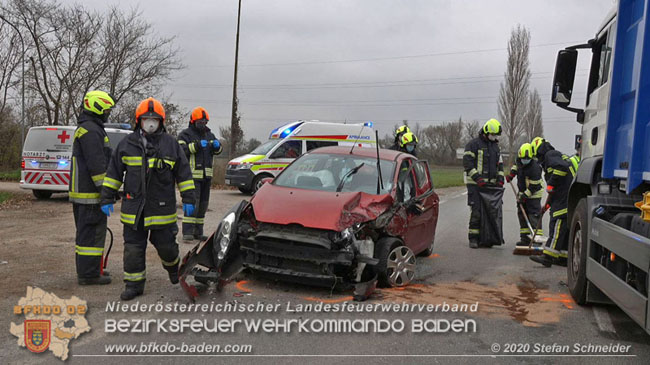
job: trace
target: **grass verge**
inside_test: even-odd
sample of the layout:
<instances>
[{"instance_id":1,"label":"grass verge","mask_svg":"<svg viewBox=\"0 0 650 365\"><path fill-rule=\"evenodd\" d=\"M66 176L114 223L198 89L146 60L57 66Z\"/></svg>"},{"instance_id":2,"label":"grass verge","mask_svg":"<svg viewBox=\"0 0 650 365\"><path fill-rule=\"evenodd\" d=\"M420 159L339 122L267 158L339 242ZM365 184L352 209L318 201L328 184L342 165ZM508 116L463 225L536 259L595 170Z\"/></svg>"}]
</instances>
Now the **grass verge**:
<instances>
[{"instance_id":1,"label":"grass verge","mask_svg":"<svg viewBox=\"0 0 650 365\"><path fill-rule=\"evenodd\" d=\"M20 181L21 170L19 169L15 169L17 170L0 171L0 181Z\"/></svg>"},{"instance_id":2,"label":"grass verge","mask_svg":"<svg viewBox=\"0 0 650 365\"><path fill-rule=\"evenodd\" d=\"M442 188L458 186L464 186L463 175L463 168L459 166L435 166L431 168L431 174L435 189L436 188Z\"/></svg>"},{"instance_id":3,"label":"grass verge","mask_svg":"<svg viewBox=\"0 0 650 365\"><path fill-rule=\"evenodd\" d=\"M0 191L0 204L2 204L13 197L13 194L9 192L4 192Z\"/></svg>"}]
</instances>

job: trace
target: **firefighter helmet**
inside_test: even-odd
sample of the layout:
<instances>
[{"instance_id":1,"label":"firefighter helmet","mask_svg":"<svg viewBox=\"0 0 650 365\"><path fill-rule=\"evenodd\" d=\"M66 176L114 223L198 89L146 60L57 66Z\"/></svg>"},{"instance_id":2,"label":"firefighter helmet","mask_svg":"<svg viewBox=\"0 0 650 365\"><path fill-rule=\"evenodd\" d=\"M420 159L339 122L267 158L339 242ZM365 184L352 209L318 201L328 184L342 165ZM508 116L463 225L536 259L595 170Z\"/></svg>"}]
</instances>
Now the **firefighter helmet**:
<instances>
[{"instance_id":1,"label":"firefighter helmet","mask_svg":"<svg viewBox=\"0 0 650 365\"><path fill-rule=\"evenodd\" d=\"M409 127L407 125L403 125L399 127L398 127L395 132L395 135L398 136L402 135L406 133L409 133L410 131Z\"/></svg>"},{"instance_id":2,"label":"firefighter helmet","mask_svg":"<svg viewBox=\"0 0 650 365\"><path fill-rule=\"evenodd\" d=\"M529 143L525 143L521 145L521 146L518 153L518 157L521 159L532 159L533 157L533 152L532 145Z\"/></svg>"},{"instance_id":3,"label":"firefighter helmet","mask_svg":"<svg viewBox=\"0 0 650 365\"><path fill-rule=\"evenodd\" d=\"M536 156L539 148L544 142L546 142L544 138L540 137L536 137L532 140L531 144L533 153L533 156Z\"/></svg>"},{"instance_id":4,"label":"firefighter helmet","mask_svg":"<svg viewBox=\"0 0 650 365\"><path fill-rule=\"evenodd\" d=\"M103 91L97 90L90 91L84 96L83 105L84 109L98 115L103 115L109 111L115 104L113 98L107 93Z\"/></svg>"},{"instance_id":5,"label":"firefighter helmet","mask_svg":"<svg viewBox=\"0 0 650 365\"><path fill-rule=\"evenodd\" d=\"M161 123L164 123L165 117L165 111L163 105L157 100L152 97L149 97L141 102L136 109L135 115L137 124L141 123L140 122L141 118L146 117L152 117L160 119Z\"/></svg>"},{"instance_id":6,"label":"firefighter helmet","mask_svg":"<svg viewBox=\"0 0 650 365\"><path fill-rule=\"evenodd\" d=\"M489 134L497 135L501 135L502 130L501 125L499 121L493 118L493 119L488 120L484 125L482 129L484 134L488 135Z\"/></svg>"},{"instance_id":7,"label":"firefighter helmet","mask_svg":"<svg viewBox=\"0 0 650 365\"><path fill-rule=\"evenodd\" d=\"M416 136L411 132L405 132L400 138L400 147L404 147L408 144L417 144L418 140Z\"/></svg>"},{"instance_id":8,"label":"firefighter helmet","mask_svg":"<svg viewBox=\"0 0 650 365\"><path fill-rule=\"evenodd\" d=\"M209 121L209 115L207 111L202 107L195 107L197 108L193 109L190 117L190 123L194 123L198 120L205 119L206 122Z\"/></svg>"}]
</instances>

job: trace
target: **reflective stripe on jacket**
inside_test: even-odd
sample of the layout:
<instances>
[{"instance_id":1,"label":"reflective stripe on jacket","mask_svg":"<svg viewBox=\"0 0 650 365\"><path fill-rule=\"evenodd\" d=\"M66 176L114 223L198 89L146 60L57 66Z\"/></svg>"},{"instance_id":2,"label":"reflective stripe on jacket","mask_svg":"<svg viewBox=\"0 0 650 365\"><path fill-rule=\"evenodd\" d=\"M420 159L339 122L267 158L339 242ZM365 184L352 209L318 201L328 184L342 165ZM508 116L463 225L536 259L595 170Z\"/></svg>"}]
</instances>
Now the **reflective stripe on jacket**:
<instances>
[{"instance_id":1,"label":"reflective stripe on jacket","mask_svg":"<svg viewBox=\"0 0 650 365\"><path fill-rule=\"evenodd\" d=\"M555 217L563 216L567 214L568 198L568 194L574 175L573 167L567 156L556 150L551 150L546 152L540 161L544 169L547 186L554 188L549 200L551 216Z\"/></svg>"},{"instance_id":2,"label":"reflective stripe on jacket","mask_svg":"<svg viewBox=\"0 0 650 365\"><path fill-rule=\"evenodd\" d=\"M171 135L161 132L147 137L147 148L143 145L141 130L136 128L136 131L121 141L113 154L103 183L101 204L114 203L114 194L124 183L124 195L120 216L121 222L126 225L136 226L143 219L145 229L154 229L176 223L177 217L175 183L179 186L183 203L194 204L194 184L188 163L179 145Z\"/></svg>"},{"instance_id":3,"label":"reflective stripe on jacket","mask_svg":"<svg viewBox=\"0 0 650 365\"><path fill-rule=\"evenodd\" d=\"M543 191L542 188L542 169L536 158L526 165L523 165L520 158L516 158L516 164L511 168L511 173L515 173L517 177L517 183L519 192L521 192L528 198L533 199L542 198Z\"/></svg>"},{"instance_id":4,"label":"reflective stripe on jacket","mask_svg":"<svg viewBox=\"0 0 650 365\"><path fill-rule=\"evenodd\" d=\"M222 148L214 149L210 142L217 139L207 126L204 132L199 131L194 124L190 124L190 126L179 133L178 142L189 162L193 179L209 179L213 177L213 156L221 153ZM206 140L209 144L205 148L200 145L200 140Z\"/></svg>"},{"instance_id":5,"label":"reflective stripe on jacket","mask_svg":"<svg viewBox=\"0 0 650 365\"><path fill-rule=\"evenodd\" d=\"M78 118L78 126L74 133L73 142L69 189L69 200L74 203L83 204L99 204L100 200L100 192L103 181L110 158L111 154L111 149L108 136L103 127L103 123L99 117L87 111L83 111Z\"/></svg>"},{"instance_id":6,"label":"reflective stripe on jacket","mask_svg":"<svg viewBox=\"0 0 650 365\"><path fill-rule=\"evenodd\" d=\"M503 162L500 153L500 149L498 143L489 141L483 134L467 143L463 157L464 179L466 184L476 184L477 179L482 178L488 183L496 184L498 181L504 182Z\"/></svg>"}]
</instances>

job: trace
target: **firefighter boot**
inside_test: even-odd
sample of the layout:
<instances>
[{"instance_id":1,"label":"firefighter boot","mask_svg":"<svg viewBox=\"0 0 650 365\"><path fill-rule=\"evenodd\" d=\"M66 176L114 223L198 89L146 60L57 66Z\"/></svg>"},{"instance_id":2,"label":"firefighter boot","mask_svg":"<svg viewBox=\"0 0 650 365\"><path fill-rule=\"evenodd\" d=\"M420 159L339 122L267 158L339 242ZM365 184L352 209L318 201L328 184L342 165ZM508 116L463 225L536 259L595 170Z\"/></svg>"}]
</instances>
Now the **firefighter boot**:
<instances>
[{"instance_id":1,"label":"firefighter boot","mask_svg":"<svg viewBox=\"0 0 650 365\"><path fill-rule=\"evenodd\" d=\"M474 239L470 239L469 243L469 247L473 249L475 249L479 247L478 240Z\"/></svg>"},{"instance_id":2,"label":"firefighter boot","mask_svg":"<svg viewBox=\"0 0 650 365\"><path fill-rule=\"evenodd\" d=\"M128 283L125 287L124 291L121 293L120 297L121 299L126 301L131 300L138 296L142 295L144 290L144 285L128 285Z\"/></svg>"},{"instance_id":3,"label":"firefighter boot","mask_svg":"<svg viewBox=\"0 0 650 365\"><path fill-rule=\"evenodd\" d=\"M170 282L173 284L178 284L179 280L178 275L178 264L168 270L168 274Z\"/></svg>"},{"instance_id":4,"label":"firefighter boot","mask_svg":"<svg viewBox=\"0 0 650 365\"><path fill-rule=\"evenodd\" d=\"M109 276L105 275L100 275L99 277L87 278L78 278L78 284L81 285L106 285L111 283L111 279Z\"/></svg>"},{"instance_id":5,"label":"firefighter boot","mask_svg":"<svg viewBox=\"0 0 650 365\"><path fill-rule=\"evenodd\" d=\"M546 254L542 254L544 255L530 256L529 255L530 260L541 264L545 267L551 267L553 263L553 258Z\"/></svg>"}]
</instances>

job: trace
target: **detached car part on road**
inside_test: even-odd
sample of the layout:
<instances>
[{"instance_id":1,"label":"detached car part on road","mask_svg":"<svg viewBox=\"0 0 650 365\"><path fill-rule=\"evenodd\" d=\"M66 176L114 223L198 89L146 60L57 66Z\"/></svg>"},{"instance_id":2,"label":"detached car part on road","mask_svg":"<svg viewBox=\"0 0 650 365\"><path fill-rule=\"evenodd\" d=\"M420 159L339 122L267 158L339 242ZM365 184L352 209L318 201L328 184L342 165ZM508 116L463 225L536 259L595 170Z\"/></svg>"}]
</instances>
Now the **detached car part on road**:
<instances>
[{"instance_id":1,"label":"detached car part on road","mask_svg":"<svg viewBox=\"0 0 650 365\"><path fill-rule=\"evenodd\" d=\"M406 286L415 278L416 254L432 254L440 198L434 191L427 163L403 152L368 148L326 147L315 150L300 157L271 182L264 184L249 202L242 201L227 213L210 239L199 244L184 257L180 270L181 284L192 300L198 295L197 289L185 281L189 275L201 283L217 282L219 288L243 268L262 275L290 281L323 286L355 289L355 299L362 300L368 297L378 283L383 286Z\"/></svg>"}]
</instances>

